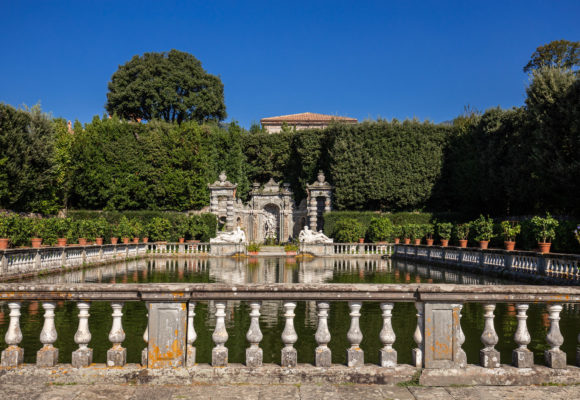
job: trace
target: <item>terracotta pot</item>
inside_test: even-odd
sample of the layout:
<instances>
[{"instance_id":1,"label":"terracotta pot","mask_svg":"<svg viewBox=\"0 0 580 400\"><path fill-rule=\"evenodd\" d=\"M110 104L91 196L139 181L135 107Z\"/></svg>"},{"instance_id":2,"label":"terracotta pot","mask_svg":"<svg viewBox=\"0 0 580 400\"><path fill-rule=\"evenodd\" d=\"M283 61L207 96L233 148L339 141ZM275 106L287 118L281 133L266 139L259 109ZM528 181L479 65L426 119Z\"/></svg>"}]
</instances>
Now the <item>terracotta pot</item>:
<instances>
[{"instance_id":1,"label":"terracotta pot","mask_svg":"<svg viewBox=\"0 0 580 400\"><path fill-rule=\"evenodd\" d=\"M40 248L42 243L42 238L31 238L31 247L36 248Z\"/></svg>"},{"instance_id":2,"label":"terracotta pot","mask_svg":"<svg viewBox=\"0 0 580 400\"><path fill-rule=\"evenodd\" d=\"M538 242L538 246L540 254L541 253L549 253L550 251L551 243L549 242Z\"/></svg>"},{"instance_id":3,"label":"terracotta pot","mask_svg":"<svg viewBox=\"0 0 580 400\"><path fill-rule=\"evenodd\" d=\"M364 238L359 238L359 243L364 243Z\"/></svg>"},{"instance_id":4,"label":"terracotta pot","mask_svg":"<svg viewBox=\"0 0 580 400\"><path fill-rule=\"evenodd\" d=\"M139 242L139 237L134 237L133 239L133 243L136 244L140 243Z\"/></svg>"},{"instance_id":5,"label":"terracotta pot","mask_svg":"<svg viewBox=\"0 0 580 400\"><path fill-rule=\"evenodd\" d=\"M395 244L399 244L400 242L400 238L394 238L394 242Z\"/></svg>"},{"instance_id":6,"label":"terracotta pot","mask_svg":"<svg viewBox=\"0 0 580 400\"><path fill-rule=\"evenodd\" d=\"M420 238L418 239L414 239L414 245L421 245L421 240Z\"/></svg>"},{"instance_id":7,"label":"terracotta pot","mask_svg":"<svg viewBox=\"0 0 580 400\"><path fill-rule=\"evenodd\" d=\"M185 242L185 238L179 238L179 243L184 243Z\"/></svg>"},{"instance_id":8,"label":"terracotta pot","mask_svg":"<svg viewBox=\"0 0 580 400\"><path fill-rule=\"evenodd\" d=\"M441 242L441 246L443 247L447 247L449 242L449 240L447 239L441 239L440 242Z\"/></svg>"},{"instance_id":9,"label":"terracotta pot","mask_svg":"<svg viewBox=\"0 0 580 400\"><path fill-rule=\"evenodd\" d=\"M2 250L7 249L9 244L10 240L9 238L0 238L0 250Z\"/></svg>"},{"instance_id":10,"label":"terracotta pot","mask_svg":"<svg viewBox=\"0 0 580 400\"><path fill-rule=\"evenodd\" d=\"M142 237L142 242L144 243L148 243L148 237L144 237L143 239Z\"/></svg>"},{"instance_id":11,"label":"terracotta pot","mask_svg":"<svg viewBox=\"0 0 580 400\"><path fill-rule=\"evenodd\" d=\"M434 239L426 239L426 242L427 246L432 246L434 241Z\"/></svg>"},{"instance_id":12,"label":"terracotta pot","mask_svg":"<svg viewBox=\"0 0 580 400\"><path fill-rule=\"evenodd\" d=\"M504 241L505 250L509 251L513 251L515 248L516 241Z\"/></svg>"},{"instance_id":13,"label":"terracotta pot","mask_svg":"<svg viewBox=\"0 0 580 400\"><path fill-rule=\"evenodd\" d=\"M78 238L78 244L82 246L83 246L87 245L87 241L86 238Z\"/></svg>"},{"instance_id":14,"label":"terracotta pot","mask_svg":"<svg viewBox=\"0 0 580 400\"><path fill-rule=\"evenodd\" d=\"M462 248L467 248L467 244L468 240L464 239L460 239L459 242L459 247Z\"/></svg>"},{"instance_id":15,"label":"terracotta pot","mask_svg":"<svg viewBox=\"0 0 580 400\"><path fill-rule=\"evenodd\" d=\"M412 239L408 238L404 238L404 244L410 244L410 240Z\"/></svg>"},{"instance_id":16,"label":"terracotta pot","mask_svg":"<svg viewBox=\"0 0 580 400\"><path fill-rule=\"evenodd\" d=\"M111 237L110 240L111 244L115 245L116 244L118 243L118 238L116 237Z\"/></svg>"},{"instance_id":17,"label":"terracotta pot","mask_svg":"<svg viewBox=\"0 0 580 400\"><path fill-rule=\"evenodd\" d=\"M103 245L103 238L101 237L99 237L95 239L96 245L100 245L99 246Z\"/></svg>"},{"instance_id":18,"label":"terracotta pot","mask_svg":"<svg viewBox=\"0 0 580 400\"><path fill-rule=\"evenodd\" d=\"M479 241L480 250L481 249L488 249L489 241L483 240Z\"/></svg>"},{"instance_id":19,"label":"terracotta pot","mask_svg":"<svg viewBox=\"0 0 580 400\"><path fill-rule=\"evenodd\" d=\"M122 238L121 239L123 244L128 244L130 240L130 238L128 237L124 237Z\"/></svg>"},{"instance_id":20,"label":"terracotta pot","mask_svg":"<svg viewBox=\"0 0 580 400\"><path fill-rule=\"evenodd\" d=\"M62 247L66 246L67 242L67 238L57 238L57 246Z\"/></svg>"}]
</instances>

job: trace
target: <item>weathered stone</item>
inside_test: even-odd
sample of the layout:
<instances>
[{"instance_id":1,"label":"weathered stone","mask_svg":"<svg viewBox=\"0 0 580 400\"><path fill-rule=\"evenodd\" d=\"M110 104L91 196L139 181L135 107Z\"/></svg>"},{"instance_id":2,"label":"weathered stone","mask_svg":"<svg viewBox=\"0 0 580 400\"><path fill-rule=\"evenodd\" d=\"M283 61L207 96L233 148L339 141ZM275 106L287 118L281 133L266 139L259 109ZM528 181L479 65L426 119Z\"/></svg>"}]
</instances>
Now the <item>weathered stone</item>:
<instances>
[{"instance_id":1,"label":"weathered stone","mask_svg":"<svg viewBox=\"0 0 580 400\"><path fill-rule=\"evenodd\" d=\"M462 306L461 304L446 303L434 303L426 302L424 308L424 345L423 364L425 368L460 368L466 366L466 356L461 347L461 345L465 339L460 326L460 313Z\"/></svg>"},{"instance_id":2,"label":"weathered stone","mask_svg":"<svg viewBox=\"0 0 580 400\"><path fill-rule=\"evenodd\" d=\"M196 349L194 346L188 345L187 348L186 362L186 366L189 367L195 366L196 362Z\"/></svg>"},{"instance_id":3,"label":"weathered stone","mask_svg":"<svg viewBox=\"0 0 580 400\"><path fill-rule=\"evenodd\" d=\"M320 346L316 348L315 353L315 363L316 367L320 367L327 368L331 366L331 351L328 347L324 346Z\"/></svg>"},{"instance_id":4,"label":"weathered stone","mask_svg":"<svg viewBox=\"0 0 580 400\"><path fill-rule=\"evenodd\" d=\"M149 368L162 368L183 366L185 364L186 342L186 332L187 316L186 303L148 303L149 320L148 331L148 351L147 362Z\"/></svg>"},{"instance_id":5,"label":"weathered stone","mask_svg":"<svg viewBox=\"0 0 580 400\"><path fill-rule=\"evenodd\" d=\"M220 347L215 347L217 348L212 349L212 361L211 365L214 367L226 367L228 364L228 349L224 347L218 348Z\"/></svg>"},{"instance_id":6,"label":"weathered stone","mask_svg":"<svg viewBox=\"0 0 580 400\"><path fill-rule=\"evenodd\" d=\"M362 349L358 348L351 348L347 349L347 365L350 367L357 367L363 365L364 365L364 352Z\"/></svg>"},{"instance_id":7,"label":"weathered stone","mask_svg":"<svg viewBox=\"0 0 580 400\"><path fill-rule=\"evenodd\" d=\"M17 346L10 346L4 350L1 354L1 366L6 367L15 367L21 365L23 362L23 355L24 349Z\"/></svg>"},{"instance_id":8,"label":"weathered stone","mask_svg":"<svg viewBox=\"0 0 580 400\"><path fill-rule=\"evenodd\" d=\"M577 348L576 357L576 362L577 366L579 366L580 368L580 347L578 350Z\"/></svg>"},{"instance_id":9,"label":"weathered stone","mask_svg":"<svg viewBox=\"0 0 580 400\"><path fill-rule=\"evenodd\" d=\"M418 348L414 348L411 352L412 352L412 365L416 367L417 368L422 368L423 362L423 355L422 350Z\"/></svg>"},{"instance_id":10,"label":"weathered stone","mask_svg":"<svg viewBox=\"0 0 580 400\"><path fill-rule=\"evenodd\" d=\"M37 353L36 363L38 367L51 367L55 366L58 362L59 350L51 346L45 346L40 349Z\"/></svg>"},{"instance_id":11,"label":"weathered stone","mask_svg":"<svg viewBox=\"0 0 580 400\"><path fill-rule=\"evenodd\" d=\"M251 347L246 349L246 366L251 367L253 368L262 366L263 358L263 350L260 348L253 348Z\"/></svg>"},{"instance_id":12,"label":"weathered stone","mask_svg":"<svg viewBox=\"0 0 580 400\"><path fill-rule=\"evenodd\" d=\"M80 348L72 353L72 357L71 362L72 366L76 368L88 367L92 363L93 355L93 350L90 348Z\"/></svg>"},{"instance_id":13,"label":"weathered stone","mask_svg":"<svg viewBox=\"0 0 580 400\"><path fill-rule=\"evenodd\" d=\"M498 350L492 349L481 349L480 352L480 363L482 367L489 368L498 368L500 365L500 354Z\"/></svg>"},{"instance_id":14,"label":"weathered stone","mask_svg":"<svg viewBox=\"0 0 580 400\"><path fill-rule=\"evenodd\" d=\"M141 364L143 367L147 367L148 363L147 358L148 360L148 349L146 348L142 350L141 355Z\"/></svg>"},{"instance_id":15,"label":"weathered stone","mask_svg":"<svg viewBox=\"0 0 580 400\"><path fill-rule=\"evenodd\" d=\"M555 350L545 350L544 354L546 365L551 368L558 369L562 369L566 368L566 353L559 349Z\"/></svg>"},{"instance_id":16,"label":"weathered stone","mask_svg":"<svg viewBox=\"0 0 580 400\"><path fill-rule=\"evenodd\" d=\"M127 353L126 348L120 347L122 346L118 346L112 348L107 351L107 366L111 367L114 366L124 366L126 363L126 357Z\"/></svg>"},{"instance_id":17,"label":"weathered stone","mask_svg":"<svg viewBox=\"0 0 580 400\"><path fill-rule=\"evenodd\" d=\"M284 347L281 352L281 366L284 367L296 367L297 365L297 351L295 348L291 347Z\"/></svg>"},{"instance_id":18,"label":"weathered stone","mask_svg":"<svg viewBox=\"0 0 580 400\"><path fill-rule=\"evenodd\" d=\"M381 367L392 368L396 367L397 365L397 354L396 350L392 349L388 349L388 350L381 349L380 351L379 349L379 358Z\"/></svg>"},{"instance_id":19,"label":"weathered stone","mask_svg":"<svg viewBox=\"0 0 580 400\"><path fill-rule=\"evenodd\" d=\"M531 368L534 364L534 359L533 354L530 350L526 349L521 349L519 348L512 351L512 363L515 367L520 368Z\"/></svg>"}]
</instances>

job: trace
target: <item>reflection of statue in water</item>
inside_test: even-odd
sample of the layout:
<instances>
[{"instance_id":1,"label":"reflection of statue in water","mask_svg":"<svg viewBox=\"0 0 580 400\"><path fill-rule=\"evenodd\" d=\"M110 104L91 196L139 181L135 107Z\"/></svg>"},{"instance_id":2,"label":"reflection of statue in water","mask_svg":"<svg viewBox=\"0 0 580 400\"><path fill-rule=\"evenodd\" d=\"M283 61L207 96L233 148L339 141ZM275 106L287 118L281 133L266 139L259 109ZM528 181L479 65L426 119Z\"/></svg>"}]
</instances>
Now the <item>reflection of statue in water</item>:
<instances>
[{"instance_id":1,"label":"reflection of statue in water","mask_svg":"<svg viewBox=\"0 0 580 400\"><path fill-rule=\"evenodd\" d=\"M210 244L213 243L219 244L220 243L230 243L232 244L247 243L245 232L238 226L234 231L228 232L218 232L216 238L210 238Z\"/></svg>"},{"instance_id":2,"label":"reflection of statue in water","mask_svg":"<svg viewBox=\"0 0 580 400\"><path fill-rule=\"evenodd\" d=\"M333 243L333 239L329 238L321 232L317 232L310 230L308 226L305 226L303 230L299 233L299 242L304 243L316 243L329 244Z\"/></svg>"}]
</instances>

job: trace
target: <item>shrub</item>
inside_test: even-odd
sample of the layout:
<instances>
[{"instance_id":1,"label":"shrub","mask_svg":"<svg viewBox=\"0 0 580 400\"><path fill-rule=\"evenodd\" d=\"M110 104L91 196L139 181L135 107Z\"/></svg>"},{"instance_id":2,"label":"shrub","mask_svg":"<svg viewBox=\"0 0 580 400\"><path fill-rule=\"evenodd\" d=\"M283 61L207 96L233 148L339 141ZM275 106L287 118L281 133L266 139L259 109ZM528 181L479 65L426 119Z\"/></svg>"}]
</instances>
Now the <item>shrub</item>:
<instances>
[{"instance_id":1,"label":"shrub","mask_svg":"<svg viewBox=\"0 0 580 400\"><path fill-rule=\"evenodd\" d=\"M334 238L335 238L337 242L344 243L350 243L358 241L358 239L365 236L365 229L362 223L357 220L353 218L343 218L336 223Z\"/></svg>"},{"instance_id":2,"label":"shrub","mask_svg":"<svg viewBox=\"0 0 580 400\"><path fill-rule=\"evenodd\" d=\"M475 235L474 239L477 241L488 241L494 236L493 231L493 220L487 216L487 218L480 214L480 217L470 223L470 224L473 229Z\"/></svg>"},{"instance_id":3,"label":"shrub","mask_svg":"<svg viewBox=\"0 0 580 400\"><path fill-rule=\"evenodd\" d=\"M537 216L534 216L531 220L533 231L538 242L551 242L551 240L555 238L556 234L556 229L559 224L557 220L552 217L548 212L545 218Z\"/></svg>"},{"instance_id":4,"label":"shrub","mask_svg":"<svg viewBox=\"0 0 580 400\"><path fill-rule=\"evenodd\" d=\"M0 238L8 238L11 226L11 219L9 216L4 214L0 214Z\"/></svg>"},{"instance_id":5,"label":"shrub","mask_svg":"<svg viewBox=\"0 0 580 400\"><path fill-rule=\"evenodd\" d=\"M149 234L149 238L153 241L168 241L170 237L170 233L172 228L170 223L167 219L158 217L154 217L150 222L147 229Z\"/></svg>"},{"instance_id":6,"label":"shrub","mask_svg":"<svg viewBox=\"0 0 580 400\"><path fill-rule=\"evenodd\" d=\"M507 241L515 241L516 237L521 231L521 225L514 221L502 221L501 223L501 227L503 234L504 240Z\"/></svg>"},{"instance_id":7,"label":"shrub","mask_svg":"<svg viewBox=\"0 0 580 400\"><path fill-rule=\"evenodd\" d=\"M176 220L173 226L172 233L172 240L183 238L189 238L189 234L191 226L190 221L185 215Z\"/></svg>"},{"instance_id":8,"label":"shrub","mask_svg":"<svg viewBox=\"0 0 580 400\"><path fill-rule=\"evenodd\" d=\"M378 218L374 218L372 219L367 232L369 240L372 242L387 241L391 239L393 232L393 225L390 219L386 217L382 217Z\"/></svg>"},{"instance_id":9,"label":"shrub","mask_svg":"<svg viewBox=\"0 0 580 400\"><path fill-rule=\"evenodd\" d=\"M105 218L101 217L98 218L94 220L94 225L95 233L96 237L104 238L106 234L111 232L112 228L106 220Z\"/></svg>"},{"instance_id":10,"label":"shrub","mask_svg":"<svg viewBox=\"0 0 580 400\"><path fill-rule=\"evenodd\" d=\"M122 216L119 221L118 226L118 234L123 238L128 238L133 236L133 226L131 222L126 216Z\"/></svg>"},{"instance_id":11,"label":"shrub","mask_svg":"<svg viewBox=\"0 0 580 400\"><path fill-rule=\"evenodd\" d=\"M463 224L459 224L455 226L455 233L458 240L467 240L469 236L470 227L470 223L465 223Z\"/></svg>"},{"instance_id":12,"label":"shrub","mask_svg":"<svg viewBox=\"0 0 580 400\"><path fill-rule=\"evenodd\" d=\"M139 237L143 236L144 230L145 232L144 224L138 218L134 218L130 220L130 221L132 228L132 235L130 236Z\"/></svg>"},{"instance_id":13,"label":"shrub","mask_svg":"<svg viewBox=\"0 0 580 400\"><path fill-rule=\"evenodd\" d=\"M419 224L408 224L407 226L409 230L409 234L411 239L419 239L423 237L424 235L424 229L423 225Z\"/></svg>"},{"instance_id":14,"label":"shrub","mask_svg":"<svg viewBox=\"0 0 580 400\"><path fill-rule=\"evenodd\" d=\"M261 248L261 245L255 242L252 242L247 245L247 251L250 252L259 252Z\"/></svg>"},{"instance_id":15,"label":"shrub","mask_svg":"<svg viewBox=\"0 0 580 400\"><path fill-rule=\"evenodd\" d=\"M447 222L440 222L436 224L436 232L440 239L449 240L451 237L453 226L451 223Z\"/></svg>"},{"instance_id":16,"label":"shrub","mask_svg":"<svg viewBox=\"0 0 580 400\"><path fill-rule=\"evenodd\" d=\"M402 226L398 225L394 225L392 229L392 234L393 238L401 238L403 234L403 231Z\"/></svg>"},{"instance_id":17,"label":"shrub","mask_svg":"<svg viewBox=\"0 0 580 400\"><path fill-rule=\"evenodd\" d=\"M424 224L420 226L422 226L422 230L424 235L427 239L433 239L434 229L434 225L432 224Z\"/></svg>"},{"instance_id":18,"label":"shrub","mask_svg":"<svg viewBox=\"0 0 580 400\"><path fill-rule=\"evenodd\" d=\"M299 247L298 245L291 243L284 245L284 251L287 252L293 252L298 251Z\"/></svg>"}]
</instances>

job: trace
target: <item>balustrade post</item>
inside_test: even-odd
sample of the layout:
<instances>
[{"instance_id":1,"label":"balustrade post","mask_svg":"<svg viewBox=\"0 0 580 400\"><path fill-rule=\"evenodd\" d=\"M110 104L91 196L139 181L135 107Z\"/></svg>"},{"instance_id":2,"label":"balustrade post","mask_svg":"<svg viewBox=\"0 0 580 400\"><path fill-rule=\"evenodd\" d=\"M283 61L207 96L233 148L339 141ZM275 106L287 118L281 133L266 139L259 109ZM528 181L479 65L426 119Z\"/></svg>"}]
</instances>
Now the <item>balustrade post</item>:
<instances>
[{"instance_id":1,"label":"balustrade post","mask_svg":"<svg viewBox=\"0 0 580 400\"><path fill-rule=\"evenodd\" d=\"M121 346L122 343L125 339L125 333L122 326L122 315L123 317L122 309L124 304L121 302L113 302L111 305L113 309L112 315L113 319L111 330L108 337L110 342L113 343L112 348L107 351L107 366L124 366L126 363L126 349Z\"/></svg>"},{"instance_id":2,"label":"balustrade post","mask_svg":"<svg viewBox=\"0 0 580 400\"><path fill-rule=\"evenodd\" d=\"M315 351L315 367L331 367L331 351L327 345L331 339L331 335L328 329L327 320L328 316L329 304L328 302L317 302L318 314L318 326L315 335L315 339L318 345Z\"/></svg>"},{"instance_id":3,"label":"balustrade post","mask_svg":"<svg viewBox=\"0 0 580 400\"><path fill-rule=\"evenodd\" d=\"M216 309L216 325L212 337L213 340L216 345L212 350L212 366L217 367L225 367L228 363L228 350L224 345L229 337L225 325L225 313L226 301L216 301L215 305Z\"/></svg>"},{"instance_id":4,"label":"balustrade post","mask_svg":"<svg viewBox=\"0 0 580 400\"><path fill-rule=\"evenodd\" d=\"M21 312L20 314L21 302L9 302L8 306L10 310L10 320L8 329L5 335L5 341L8 346L1 354L1 366L6 367L16 367L22 364L24 349L17 345L22 341L23 336L20 327L20 320Z\"/></svg>"},{"instance_id":5,"label":"balustrade post","mask_svg":"<svg viewBox=\"0 0 580 400\"><path fill-rule=\"evenodd\" d=\"M92 362L93 354L93 350L87 346L91 339L91 334L89 330L89 323L88 323L90 303L86 302L78 302L77 306L79 310L79 320L78 329L74 337L75 343L79 345L79 348L72 353L72 358L71 362L73 367L77 368L89 366Z\"/></svg>"},{"instance_id":6,"label":"balustrade post","mask_svg":"<svg viewBox=\"0 0 580 400\"><path fill-rule=\"evenodd\" d=\"M531 368L534 364L533 354L527 347L531 340L531 338L527 328L527 315L526 315L529 305L527 304L516 304L518 325L514 336L514 340L519 347L512 352L512 361L513 365L519 368Z\"/></svg>"},{"instance_id":7,"label":"balustrade post","mask_svg":"<svg viewBox=\"0 0 580 400\"><path fill-rule=\"evenodd\" d=\"M424 303L420 302L415 302L415 306L417 311L417 323L413 338L416 344L417 344L417 348L412 349L412 364L417 368L422 368L423 364L423 353L424 345L423 341L424 323Z\"/></svg>"},{"instance_id":8,"label":"balustrade post","mask_svg":"<svg viewBox=\"0 0 580 400\"><path fill-rule=\"evenodd\" d=\"M500 353L494 347L498 342L499 339L494 327L494 316L495 304L485 304L484 307L485 312L484 317L485 320L483 332L481 336L481 340L485 347L480 352L480 362L482 367L489 368L496 368L500 367Z\"/></svg>"},{"instance_id":9,"label":"balustrade post","mask_svg":"<svg viewBox=\"0 0 580 400\"><path fill-rule=\"evenodd\" d=\"M141 364L144 368L148 366L148 352L149 332L149 313L146 314L147 322L146 328L143 335L143 339L146 344L146 347L142 350L141 357ZM147 304L147 309L149 309L149 307Z\"/></svg>"},{"instance_id":10,"label":"balustrade post","mask_svg":"<svg viewBox=\"0 0 580 400\"><path fill-rule=\"evenodd\" d=\"M462 346L465 342L466 338L462 329L461 322L462 315L461 313L463 305L459 304L458 307L458 341L457 339L459 349L457 350L458 354L456 360L457 365L462 368L465 368L467 365L467 357L465 352L462 348Z\"/></svg>"},{"instance_id":11,"label":"balustrade post","mask_svg":"<svg viewBox=\"0 0 580 400\"><path fill-rule=\"evenodd\" d=\"M196 361L196 349L193 345L197 337L197 334L194 328L194 322L195 310L196 302L190 301L188 305L188 316L187 339L187 345L186 366L191 367L195 365Z\"/></svg>"},{"instance_id":12,"label":"balustrade post","mask_svg":"<svg viewBox=\"0 0 580 400\"><path fill-rule=\"evenodd\" d=\"M281 367L296 367L297 363L297 350L292 346L297 342L298 337L294 327L294 310L296 307L296 302L284 302L284 307L285 311L284 315L285 319L285 326L282 335L282 340L285 346L281 352Z\"/></svg>"},{"instance_id":13,"label":"balustrade post","mask_svg":"<svg viewBox=\"0 0 580 400\"><path fill-rule=\"evenodd\" d=\"M566 368L566 353L562 351L559 347L563 344L564 340L559 328L560 313L563 308L561 304L549 304L548 308L550 324L550 328L546 338L546 340L550 348L544 352L546 365L551 368L558 369Z\"/></svg>"},{"instance_id":14,"label":"balustrade post","mask_svg":"<svg viewBox=\"0 0 580 400\"><path fill-rule=\"evenodd\" d=\"M40 340L43 346L37 353L37 366L42 367L52 367L56 365L58 361L59 350L53 346L57 338L57 333L54 320L56 316L54 312L56 305L54 302L46 302L42 304L45 311L44 316L44 322L42 330L40 334Z\"/></svg>"},{"instance_id":15,"label":"balustrade post","mask_svg":"<svg viewBox=\"0 0 580 400\"><path fill-rule=\"evenodd\" d=\"M383 325L379 335L380 339L384 346L379 352L380 366L385 367L394 368L397 364L397 353L392 346L396 340L396 336L392 326L392 312L394 305L393 303L381 303L380 307L382 311Z\"/></svg>"},{"instance_id":16,"label":"balustrade post","mask_svg":"<svg viewBox=\"0 0 580 400\"><path fill-rule=\"evenodd\" d=\"M251 367L258 367L262 366L263 356L263 350L259 347L259 343L262 341L263 335L260 329L259 322L261 302L259 301L251 301L250 306L251 310L250 315L251 321L249 329L247 333L246 338L250 344L250 347L246 349L246 366Z\"/></svg>"},{"instance_id":17,"label":"balustrade post","mask_svg":"<svg viewBox=\"0 0 580 400\"><path fill-rule=\"evenodd\" d=\"M347 365L350 367L364 366L364 352L360 347L363 337L363 335L360 329L359 320L361 315L360 310L362 306L362 302L349 302L351 322L349 331L347 333L347 338L352 346L347 351Z\"/></svg>"}]
</instances>

